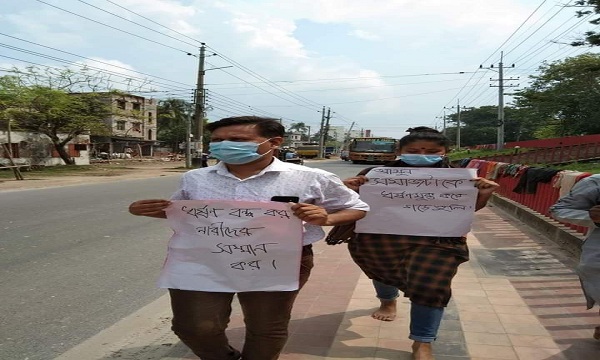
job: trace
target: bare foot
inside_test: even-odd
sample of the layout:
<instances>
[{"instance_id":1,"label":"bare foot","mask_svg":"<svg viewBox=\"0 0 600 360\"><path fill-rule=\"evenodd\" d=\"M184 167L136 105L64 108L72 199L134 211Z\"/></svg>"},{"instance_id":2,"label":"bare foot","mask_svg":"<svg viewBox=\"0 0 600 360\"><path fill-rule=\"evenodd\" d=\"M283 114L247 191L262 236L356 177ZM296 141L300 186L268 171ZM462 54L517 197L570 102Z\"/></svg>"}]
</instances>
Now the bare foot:
<instances>
[{"instance_id":1,"label":"bare foot","mask_svg":"<svg viewBox=\"0 0 600 360\"><path fill-rule=\"evenodd\" d=\"M415 341L412 346L413 353L412 354L412 358L415 360L435 360L432 353L432 345L431 343L427 343L419 342Z\"/></svg>"},{"instance_id":2,"label":"bare foot","mask_svg":"<svg viewBox=\"0 0 600 360\"><path fill-rule=\"evenodd\" d=\"M379 309L373 312L371 316L375 319L383 321L392 321L396 318L397 310L397 300L380 300L381 303Z\"/></svg>"}]
</instances>

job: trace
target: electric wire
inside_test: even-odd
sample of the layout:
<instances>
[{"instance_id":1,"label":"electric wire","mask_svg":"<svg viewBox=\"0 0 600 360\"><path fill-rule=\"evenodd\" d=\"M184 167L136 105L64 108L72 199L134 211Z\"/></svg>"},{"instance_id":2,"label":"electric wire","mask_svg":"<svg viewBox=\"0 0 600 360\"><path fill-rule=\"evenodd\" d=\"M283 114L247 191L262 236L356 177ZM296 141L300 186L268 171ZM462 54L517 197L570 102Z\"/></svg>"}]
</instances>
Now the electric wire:
<instances>
[{"instance_id":1,"label":"electric wire","mask_svg":"<svg viewBox=\"0 0 600 360\"><path fill-rule=\"evenodd\" d=\"M517 62L522 61L530 57L537 55L542 52L547 48L555 44L554 42L559 40L562 36L568 33L586 21L586 18L581 18L581 19L559 34L552 39L551 40L547 40L548 37L565 24L572 21L570 18L553 31L548 34L545 38L541 40L537 43L529 47L529 49L519 56L512 62ZM548 41L537 48L535 47L546 40Z\"/></svg>"},{"instance_id":2,"label":"electric wire","mask_svg":"<svg viewBox=\"0 0 600 360\"><path fill-rule=\"evenodd\" d=\"M8 49L43 58L51 60L73 66L79 67L83 69L91 69L100 73L111 75L126 79L131 79L139 81L141 83L147 82L150 83L150 80L112 71L96 67L86 64L75 62L50 55L44 54L18 47L2 43L0 43L0 47L8 48ZM160 82L156 81L155 83L161 85L166 89L175 90L184 90L180 87L172 87L173 85ZM48 66L46 65L40 65L43 66Z\"/></svg>"},{"instance_id":3,"label":"electric wire","mask_svg":"<svg viewBox=\"0 0 600 360\"><path fill-rule=\"evenodd\" d=\"M529 20L547 1L548 0L543 0L540 4L517 28L503 43L484 60L480 63L484 63L487 61L503 47Z\"/></svg>"},{"instance_id":4,"label":"electric wire","mask_svg":"<svg viewBox=\"0 0 600 360\"><path fill-rule=\"evenodd\" d=\"M118 4L113 1L109 0L104 0L126 11L144 19L154 24L173 32L183 37L187 38L200 44L202 44L202 42L187 35L177 31L162 24L161 24L154 20L150 18L144 16L125 7Z\"/></svg>"},{"instance_id":5,"label":"electric wire","mask_svg":"<svg viewBox=\"0 0 600 360\"><path fill-rule=\"evenodd\" d=\"M188 87L193 87L192 85L176 81L161 77L138 71L109 63L95 59L76 54L66 51L55 48L30 41L3 33L0 32L0 35L31 44L52 50L73 56L87 60L96 62L102 64L132 72L151 77L163 80L168 81Z\"/></svg>"},{"instance_id":6,"label":"electric wire","mask_svg":"<svg viewBox=\"0 0 600 360\"><path fill-rule=\"evenodd\" d=\"M51 69L64 70L55 66L44 65L30 61L22 59L12 57L0 54L0 57L18 61ZM108 79L102 81L109 84L111 83L120 84L128 86L131 86L131 83L120 82ZM29 73L14 69L15 70L9 71L13 73L25 74L29 74ZM38 74L36 76L40 78L44 78L48 80L54 79L51 77ZM106 86L105 90L110 90L112 89ZM86 75L83 73L76 73L79 74ZM94 85L98 86L101 84L96 84ZM146 85L139 85L142 86L148 86ZM129 89L126 91L130 91Z\"/></svg>"},{"instance_id":7,"label":"electric wire","mask_svg":"<svg viewBox=\"0 0 600 360\"><path fill-rule=\"evenodd\" d=\"M116 17L123 20L134 24L143 28L159 34L163 36L167 37L191 46L198 46L195 44L193 44L170 35L161 32L144 25L136 22L114 13L89 3L83 0L76 0L79 1L79 2L89 6L98 10Z\"/></svg>"},{"instance_id":8,"label":"electric wire","mask_svg":"<svg viewBox=\"0 0 600 360\"><path fill-rule=\"evenodd\" d=\"M388 78L411 77L432 76L451 75L468 74L473 72L458 71L460 72L450 72L428 73L411 74L397 75L385 75L365 77L356 77L334 78L309 79L291 80L272 80L272 82L277 83L284 83L287 85L303 85L304 83L331 82L361 81L365 80L374 79ZM246 81L242 83L224 83L206 84L211 86L230 85L242 85L247 84L251 82Z\"/></svg>"},{"instance_id":9,"label":"electric wire","mask_svg":"<svg viewBox=\"0 0 600 360\"><path fill-rule=\"evenodd\" d=\"M511 49L506 51L503 55L507 56L524 43L528 40L536 33L540 30L569 5L573 0L569 0L566 4L561 6L560 9L556 12L547 20L534 31L528 37L523 40L517 45Z\"/></svg>"},{"instance_id":10,"label":"electric wire","mask_svg":"<svg viewBox=\"0 0 600 360\"><path fill-rule=\"evenodd\" d=\"M296 93L307 92L324 92L346 90L352 90L363 89L388 87L403 86L417 85L438 83L449 82L461 81L462 79L458 79L440 80L436 81L420 82L408 83L390 84L367 86L357 86L353 87L333 88L319 89L303 90L295 90ZM234 94L227 94L233 96L244 96L259 95L256 93L238 93ZM218 88L218 90L230 90L240 89L239 87L237 88Z\"/></svg>"},{"instance_id":11,"label":"electric wire","mask_svg":"<svg viewBox=\"0 0 600 360\"><path fill-rule=\"evenodd\" d=\"M42 0L34 0L46 5L57 9L73 15L87 20L95 23L112 29L133 36L162 46L176 51L181 52L187 55L191 55L192 54L188 51L183 50L163 43L135 34L101 22L82 15L76 13L60 7L46 2Z\"/></svg>"},{"instance_id":12,"label":"electric wire","mask_svg":"<svg viewBox=\"0 0 600 360\"><path fill-rule=\"evenodd\" d=\"M297 101L301 101L313 106L322 106L322 105L307 98L296 94L290 91L259 74L253 71L241 64L225 55L219 51L212 47L207 45L207 47L216 53L217 55L243 71L271 86L285 93L289 96L296 99Z\"/></svg>"},{"instance_id":13,"label":"electric wire","mask_svg":"<svg viewBox=\"0 0 600 360\"><path fill-rule=\"evenodd\" d=\"M211 90L209 90L208 92L207 90L207 95L215 96L222 99L230 101L234 103L240 104L240 105L255 109L264 113L270 116L277 118L282 117L278 115L264 110L258 109L252 106L233 99L229 97L215 92Z\"/></svg>"},{"instance_id":14,"label":"electric wire","mask_svg":"<svg viewBox=\"0 0 600 360\"><path fill-rule=\"evenodd\" d=\"M415 96L426 95L443 92L455 90L460 88L456 87L458 88L453 88L434 91L421 93L403 95L399 96L380 98L376 99L360 100L345 102L330 103L330 105L346 104L357 103L367 102L380 101L401 98L410 97ZM473 85L471 86L476 86L477 84Z\"/></svg>"}]
</instances>

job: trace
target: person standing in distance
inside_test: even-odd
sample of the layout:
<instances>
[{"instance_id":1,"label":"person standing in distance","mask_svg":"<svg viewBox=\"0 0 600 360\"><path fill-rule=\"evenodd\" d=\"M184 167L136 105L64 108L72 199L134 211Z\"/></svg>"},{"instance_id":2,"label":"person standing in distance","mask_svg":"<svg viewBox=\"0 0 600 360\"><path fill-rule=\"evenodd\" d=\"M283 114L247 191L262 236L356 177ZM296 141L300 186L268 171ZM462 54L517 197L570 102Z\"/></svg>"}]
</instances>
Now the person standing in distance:
<instances>
[{"instance_id":1,"label":"person standing in distance","mask_svg":"<svg viewBox=\"0 0 600 360\"><path fill-rule=\"evenodd\" d=\"M373 281L377 296L381 303L380 308L371 315L377 320L390 321L396 317L396 299L400 289L411 301L410 322L410 339L414 341L412 347L414 360L434 360L431 345L436 338L445 308L451 298L451 282L457 271L459 265L469 259L466 237L441 237L359 233L347 244L353 259ZM445 156L449 150L450 140L436 130L426 127L418 127L407 131L410 133L399 140L400 159L385 165L391 167L417 167L450 168ZM482 178L474 178L474 186L479 189L476 202L475 211L484 207L494 191L499 187L498 183ZM348 187L358 192L360 187L368 181L365 175L372 167L360 172L356 177L349 178L343 181ZM398 224L401 230L402 224Z\"/></svg>"},{"instance_id":2,"label":"person standing in distance","mask_svg":"<svg viewBox=\"0 0 600 360\"><path fill-rule=\"evenodd\" d=\"M243 116L222 119L206 126L211 133L210 154L221 161L216 165L192 170L184 174L179 188L170 200L211 200L269 201L274 196L297 196L300 201L291 207L295 215L304 222L303 246L300 270L300 288L307 281L313 264L312 243L323 238L324 233L321 227L350 223L365 216L368 206L334 174L321 170L283 162L274 157L273 152L283 143L284 129L278 120L251 116ZM277 360L288 338L288 326L294 301L299 291L260 292L262 291L236 293L243 312L246 329L245 343L241 352L231 347L225 334L231 311L231 305L234 293L225 293L169 289L173 314L172 327L177 336L202 360ZM152 199L136 201L130 205L129 211L135 215L165 218L165 210L170 204L169 200Z\"/></svg>"}]
</instances>

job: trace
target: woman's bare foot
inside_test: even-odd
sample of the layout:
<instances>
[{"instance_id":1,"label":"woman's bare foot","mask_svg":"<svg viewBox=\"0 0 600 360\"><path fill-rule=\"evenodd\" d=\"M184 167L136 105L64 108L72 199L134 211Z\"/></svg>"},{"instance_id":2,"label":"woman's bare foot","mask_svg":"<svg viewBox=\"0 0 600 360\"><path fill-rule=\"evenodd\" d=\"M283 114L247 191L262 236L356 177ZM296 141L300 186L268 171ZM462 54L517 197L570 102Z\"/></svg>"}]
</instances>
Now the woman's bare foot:
<instances>
[{"instance_id":1,"label":"woman's bare foot","mask_svg":"<svg viewBox=\"0 0 600 360\"><path fill-rule=\"evenodd\" d=\"M397 310L397 300L380 300L380 305L379 309L373 312L371 316L375 319L383 321L392 321L396 318Z\"/></svg>"},{"instance_id":2,"label":"woman's bare foot","mask_svg":"<svg viewBox=\"0 0 600 360\"><path fill-rule=\"evenodd\" d=\"M415 360L435 360L432 353L432 345L431 343L427 343L415 341L412 346L413 353L412 354L412 358Z\"/></svg>"}]
</instances>

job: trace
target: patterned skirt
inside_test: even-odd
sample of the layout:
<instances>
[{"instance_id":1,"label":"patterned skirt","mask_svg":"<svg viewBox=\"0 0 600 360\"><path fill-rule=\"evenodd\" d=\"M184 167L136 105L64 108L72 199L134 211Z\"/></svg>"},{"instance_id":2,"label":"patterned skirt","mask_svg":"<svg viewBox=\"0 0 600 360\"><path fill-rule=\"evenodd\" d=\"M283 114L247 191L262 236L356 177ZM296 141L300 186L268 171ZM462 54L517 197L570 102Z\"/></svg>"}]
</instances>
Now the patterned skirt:
<instances>
[{"instance_id":1,"label":"patterned skirt","mask_svg":"<svg viewBox=\"0 0 600 360\"><path fill-rule=\"evenodd\" d=\"M469 260L469 253L465 237L456 237L452 238L442 237L409 236L381 234L364 234L357 234L348 244L349 251L354 261L369 278L397 288L414 303L421 305L433 307L446 307L451 297L451 282L457 271L460 264Z\"/></svg>"}]
</instances>

